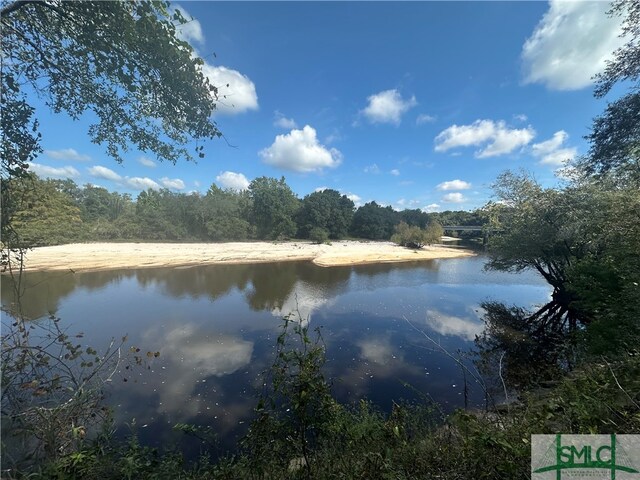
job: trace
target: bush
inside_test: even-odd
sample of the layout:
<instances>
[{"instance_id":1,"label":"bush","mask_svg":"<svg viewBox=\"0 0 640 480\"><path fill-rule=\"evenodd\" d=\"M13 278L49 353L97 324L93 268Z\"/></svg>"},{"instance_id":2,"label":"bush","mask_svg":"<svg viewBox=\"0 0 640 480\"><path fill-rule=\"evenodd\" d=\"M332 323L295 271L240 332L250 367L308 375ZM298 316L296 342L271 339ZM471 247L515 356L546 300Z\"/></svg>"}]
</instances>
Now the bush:
<instances>
[{"instance_id":1,"label":"bush","mask_svg":"<svg viewBox=\"0 0 640 480\"><path fill-rule=\"evenodd\" d=\"M417 249L422 248L424 245L431 244L439 240L443 232L442 228L438 223L434 222L428 225L426 229L422 229L417 226L410 226L404 222L400 222L395 228L395 233L390 240L399 245Z\"/></svg>"},{"instance_id":2,"label":"bush","mask_svg":"<svg viewBox=\"0 0 640 480\"><path fill-rule=\"evenodd\" d=\"M329 235L327 231L322 228L316 227L311 230L309 234L309 238L315 243L320 244L326 243L329 239Z\"/></svg>"}]
</instances>

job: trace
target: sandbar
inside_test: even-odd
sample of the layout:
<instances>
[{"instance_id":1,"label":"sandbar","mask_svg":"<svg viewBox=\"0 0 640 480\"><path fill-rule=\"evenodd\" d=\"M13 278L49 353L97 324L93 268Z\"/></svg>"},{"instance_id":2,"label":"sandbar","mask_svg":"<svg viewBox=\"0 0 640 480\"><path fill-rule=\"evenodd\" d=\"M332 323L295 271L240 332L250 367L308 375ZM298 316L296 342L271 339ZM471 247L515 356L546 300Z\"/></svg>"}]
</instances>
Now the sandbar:
<instances>
[{"instance_id":1,"label":"sandbar","mask_svg":"<svg viewBox=\"0 0 640 480\"><path fill-rule=\"evenodd\" d=\"M320 245L304 241L272 242L192 243L82 243L34 248L26 252L25 271L59 271L63 270L84 271L160 267L184 267L201 265L266 263L286 261L310 261L322 267L342 266L375 263L389 263L472 256L476 254L467 250L436 245L416 250L401 247L390 242L349 240Z\"/></svg>"}]
</instances>

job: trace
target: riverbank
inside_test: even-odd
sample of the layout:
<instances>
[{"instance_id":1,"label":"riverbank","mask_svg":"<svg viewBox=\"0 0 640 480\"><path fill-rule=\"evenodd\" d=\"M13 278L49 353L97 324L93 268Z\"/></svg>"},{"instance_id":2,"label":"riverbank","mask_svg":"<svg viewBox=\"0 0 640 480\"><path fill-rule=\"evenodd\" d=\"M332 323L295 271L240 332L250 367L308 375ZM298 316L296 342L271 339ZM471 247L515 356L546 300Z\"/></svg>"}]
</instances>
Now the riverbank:
<instances>
[{"instance_id":1,"label":"riverbank","mask_svg":"<svg viewBox=\"0 0 640 480\"><path fill-rule=\"evenodd\" d=\"M307 260L324 267L379 263L387 263L473 256L471 251L441 246L428 246L418 250L404 248L390 242L356 241L349 240L320 245L303 241L279 242L188 243L94 243L72 244L34 248L26 253L25 271L59 271L63 270L88 271L128 268L169 267L183 267L213 264L241 264Z\"/></svg>"}]
</instances>

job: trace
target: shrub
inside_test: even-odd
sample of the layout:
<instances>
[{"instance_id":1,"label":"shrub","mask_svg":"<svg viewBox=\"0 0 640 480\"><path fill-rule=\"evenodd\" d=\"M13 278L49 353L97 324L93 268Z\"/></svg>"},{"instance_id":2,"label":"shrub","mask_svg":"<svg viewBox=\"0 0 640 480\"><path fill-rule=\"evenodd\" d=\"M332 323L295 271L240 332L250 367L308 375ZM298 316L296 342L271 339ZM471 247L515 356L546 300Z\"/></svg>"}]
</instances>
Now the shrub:
<instances>
[{"instance_id":1,"label":"shrub","mask_svg":"<svg viewBox=\"0 0 640 480\"><path fill-rule=\"evenodd\" d=\"M320 244L326 243L329 239L329 235L327 231L322 228L316 227L311 230L309 234L309 238L315 243Z\"/></svg>"}]
</instances>

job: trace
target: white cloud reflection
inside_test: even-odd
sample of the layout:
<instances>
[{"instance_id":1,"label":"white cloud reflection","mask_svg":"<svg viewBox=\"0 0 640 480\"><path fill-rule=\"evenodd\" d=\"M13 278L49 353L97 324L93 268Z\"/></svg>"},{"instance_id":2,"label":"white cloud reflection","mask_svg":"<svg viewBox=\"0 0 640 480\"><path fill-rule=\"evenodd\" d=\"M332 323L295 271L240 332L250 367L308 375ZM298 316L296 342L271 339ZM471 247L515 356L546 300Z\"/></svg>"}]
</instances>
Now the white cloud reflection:
<instances>
[{"instance_id":1,"label":"white cloud reflection","mask_svg":"<svg viewBox=\"0 0 640 480\"><path fill-rule=\"evenodd\" d=\"M394 349L390 342L389 338L371 338L358 341L357 345L360 349L361 357L366 360L377 364L384 365L396 358L393 353Z\"/></svg>"},{"instance_id":2,"label":"white cloud reflection","mask_svg":"<svg viewBox=\"0 0 640 480\"><path fill-rule=\"evenodd\" d=\"M301 325L306 326L310 323L312 314L316 310L323 306L332 304L334 299L329 298L322 289L302 281L298 281L288 296L283 303L281 308L274 308L271 313L276 317L282 317L290 315L292 320L301 320Z\"/></svg>"},{"instance_id":3,"label":"white cloud reflection","mask_svg":"<svg viewBox=\"0 0 640 480\"><path fill-rule=\"evenodd\" d=\"M476 336L482 332L484 325L468 318L463 318L445 314L437 310L427 310L426 315L426 322L429 327L436 332L442 335L449 336L457 336L463 339L470 341L474 340Z\"/></svg>"},{"instance_id":4,"label":"white cloud reflection","mask_svg":"<svg viewBox=\"0 0 640 480\"><path fill-rule=\"evenodd\" d=\"M161 359L165 370L162 375L165 379L162 384L157 386L159 401L157 409L159 413L168 413L185 418L195 415L205 409L204 400L193 394L197 384L212 376L219 377L236 372L250 363L253 351L253 343L230 335L204 332L194 324L185 324L176 327L159 336L154 329L145 335L145 344L160 345Z\"/></svg>"}]
</instances>

